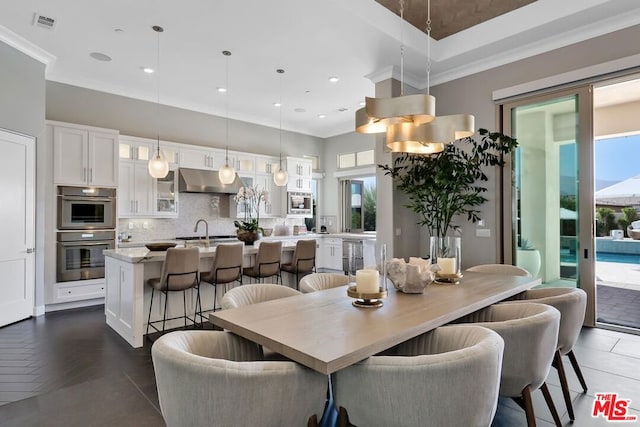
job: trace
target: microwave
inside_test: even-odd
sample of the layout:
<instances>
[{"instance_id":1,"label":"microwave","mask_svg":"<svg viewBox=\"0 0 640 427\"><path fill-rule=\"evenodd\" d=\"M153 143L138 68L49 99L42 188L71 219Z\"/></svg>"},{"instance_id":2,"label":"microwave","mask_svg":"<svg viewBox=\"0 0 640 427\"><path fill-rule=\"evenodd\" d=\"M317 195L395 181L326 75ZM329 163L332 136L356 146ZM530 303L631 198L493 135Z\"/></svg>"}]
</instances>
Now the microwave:
<instances>
[{"instance_id":1,"label":"microwave","mask_svg":"<svg viewBox=\"0 0 640 427\"><path fill-rule=\"evenodd\" d=\"M116 227L116 190L112 188L94 188L72 187L58 186L57 205L57 224L59 230L113 229Z\"/></svg>"},{"instance_id":2,"label":"microwave","mask_svg":"<svg viewBox=\"0 0 640 427\"><path fill-rule=\"evenodd\" d=\"M288 198L287 213L291 215L312 215L312 197L311 193L288 192Z\"/></svg>"}]
</instances>

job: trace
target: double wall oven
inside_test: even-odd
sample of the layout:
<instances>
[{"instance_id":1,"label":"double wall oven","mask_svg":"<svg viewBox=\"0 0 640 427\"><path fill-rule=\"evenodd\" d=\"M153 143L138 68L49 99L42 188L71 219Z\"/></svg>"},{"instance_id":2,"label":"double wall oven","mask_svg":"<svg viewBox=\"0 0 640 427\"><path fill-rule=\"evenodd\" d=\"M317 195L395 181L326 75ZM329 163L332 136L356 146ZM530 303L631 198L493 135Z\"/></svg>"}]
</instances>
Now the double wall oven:
<instances>
[{"instance_id":1,"label":"double wall oven","mask_svg":"<svg viewBox=\"0 0 640 427\"><path fill-rule=\"evenodd\" d=\"M58 282L105 278L105 259L102 250L115 248L116 208L116 190L111 188L73 187L59 186L57 197L57 270L56 278Z\"/></svg>"}]
</instances>

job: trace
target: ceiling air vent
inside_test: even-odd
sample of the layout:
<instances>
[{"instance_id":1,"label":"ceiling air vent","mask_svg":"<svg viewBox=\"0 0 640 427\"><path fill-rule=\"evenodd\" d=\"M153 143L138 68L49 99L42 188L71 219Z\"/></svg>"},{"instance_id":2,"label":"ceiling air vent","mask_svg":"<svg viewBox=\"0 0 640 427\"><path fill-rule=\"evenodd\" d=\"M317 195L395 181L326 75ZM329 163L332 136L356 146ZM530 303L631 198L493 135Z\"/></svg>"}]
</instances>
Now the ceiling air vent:
<instances>
[{"instance_id":1,"label":"ceiling air vent","mask_svg":"<svg viewBox=\"0 0 640 427\"><path fill-rule=\"evenodd\" d=\"M38 13L35 13L34 16L33 25L43 28L51 30L55 29L54 28L56 23L55 19L42 15Z\"/></svg>"}]
</instances>

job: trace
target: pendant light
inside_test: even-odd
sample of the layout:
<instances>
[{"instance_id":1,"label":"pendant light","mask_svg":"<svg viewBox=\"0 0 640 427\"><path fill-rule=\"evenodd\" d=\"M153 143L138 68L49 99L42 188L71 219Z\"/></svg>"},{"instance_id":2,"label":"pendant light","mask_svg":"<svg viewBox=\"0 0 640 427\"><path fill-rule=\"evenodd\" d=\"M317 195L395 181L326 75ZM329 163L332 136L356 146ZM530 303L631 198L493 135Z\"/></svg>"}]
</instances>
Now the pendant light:
<instances>
[{"instance_id":1,"label":"pendant light","mask_svg":"<svg viewBox=\"0 0 640 427\"><path fill-rule=\"evenodd\" d=\"M228 107L229 103L228 99L229 87L229 72L228 68L229 56L231 56L231 52L225 50L221 53L226 57L226 75L225 98L226 96L225 103L226 130L225 159L225 165L219 169L218 174L221 183L226 185L231 183L235 180L236 172L234 168L229 165L228 153L229 131L229 109Z\"/></svg>"},{"instance_id":2,"label":"pendant light","mask_svg":"<svg viewBox=\"0 0 640 427\"><path fill-rule=\"evenodd\" d=\"M151 177L156 178L163 178L167 176L169 171L169 165L167 160L165 159L160 150L159 129L159 107L160 103L159 92L159 76L158 76L160 57L160 33L165 30L159 26L153 26L152 28L157 34L157 52L156 75L157 102L156 107L157 133L157 147L155 155L148 161L148 171Z\"/></svg>"},{"instance_id":3,"label":"pendant light","mask_svg":"<svg viewBox=\"0 0 640 427\"><path fill-rule=\"evenodd\" d=\"M431 62L430 51L431 29L430 0L428 0L427 39L427 83L426 94L403 96L403 69L404 47L401 46L401 96L396 98L382 99L366 98L367 103L364 109L360 109L356 114L356 131L362 133L375 133L386 132L386 146L392 152L402 152L416 154L433 154L443 151L445 144L455 140L473 135L475 124L474 115L462 114L436 117L435 112L435 98L430 95L430 74ZM401 26L403 21L404 0L400 0L400 12ZM401 45L403 36L401 30Z\"/></svg>"},{"instance_id":4,"label":"pendant light","mask_svg":"<svg viewBox=\"0 0 640 427\"><path fill-rule=\"evenodd\" d=\"M280 141L280 147L279 164L278 168L274 171L273 176L274 183L278 186L283 186L287 185L288 181L288 174L286 170L282 166L282 101L282 75L285 71L282 69L277 69L276 71L280 76L280 87L279 104L278 108L280 109L279 114L279 119L280 131L279 135Z\"/></svg>"}]
</instances>

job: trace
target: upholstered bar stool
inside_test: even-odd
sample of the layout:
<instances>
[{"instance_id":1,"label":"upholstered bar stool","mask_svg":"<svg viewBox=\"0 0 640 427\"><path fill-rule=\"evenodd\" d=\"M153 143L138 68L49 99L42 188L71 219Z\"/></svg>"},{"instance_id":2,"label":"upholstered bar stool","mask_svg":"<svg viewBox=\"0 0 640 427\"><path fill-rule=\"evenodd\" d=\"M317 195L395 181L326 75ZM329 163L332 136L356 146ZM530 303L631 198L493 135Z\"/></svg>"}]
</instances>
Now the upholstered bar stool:
<instances>
[{"instance_id":1,"label":"upholstered bar stool","mask_svg":"<svg viewBox=\"0 0 640 427\"><path fill-rule=\"evenodd\" d=\"M315 426L326 402L327 381L326 376L290 361L262 361L256 344L230 333L222 331L178 331L167 334L156 341L151 350L158 392L158 398L164 421L168 427L195 426Z\"/></svg>"},{"instance_id":2,"label":"upholstered bar stool","mask_svg":"<svg viewBox=\"0 0 640 427\"><path fill-rule=\"evenodd\" d=\"M531 303L521 304L496 304L459 319L454 323L469 323L491 329L498 333L504 340L504 351L499 395L511 398L525 410L528 427L536 426L534 409L530 393L540 388L557 427L563 426L545 381L551 367L556 349L560 320L560 312L551 306Z\"/></svg>"},{"instance_id":3,"label":"upholstered bar stool","mask_svg":"<svg viewBox=\"0 0 640 427\"><path fill-rule=\"evenodd\" d=\"M183 292L184 322L185 328L187 325L187 319L193 321L195 327L196 322L195 313L193 320L187 316L186 303L186 290L194 288L198 289L198 295L195 302L199 301L199 248L168 248L165 259L163 263L160 277L147 279L146 283L152 290L146 332L148 336L150 326L156 331L164 333L166 320L173 320L177 318L167 319L167 304L169 292ZM162 321L150 321L154 296L156 289L165 295L164 313ZM153 324L162 322L162 330L160 330Z\"/></svg>"},{"instance_id":4,"label":"upholstered bar stool","mask_svg":"<svg viewBox=\"0 0 640 427\"><path fill-rule=\"evenodd\" d=\"M299 289L299 281L300 275L311 273L315 271L316 244L316 240L297 240L291 262L286 264L281 264L281 269L295 276L295 285L296 289Z\"/></svg>"},{"instance_id":5,"label":"upholstered bar stool","mask_svg":"<svg viewBox=\"0 0 640 427\"><path fill-rule=\"evenodd\" d=\"M585 316L587 297L584 290L575 288L541 288L526 291L516 296L516 301L509 301L504 304L523 302L545 304L556 308L561 313L557 347L554 359L553 365L557 370L568 414L571 421L575 420L567 379L562 359L562 355L567 355L582 387L583 391L587 393L587 385L575 356L573 349L582 328Z\"/></svg>"},{"instance_id":6,"label":"upholstered bar stool","mask_svg":"<svg viewBox=\"0 0 640 427\"><path fill-rule=\"evenodd\" d=\"M445 426L485 427L490 425L496 412L504 343L498 334L485 328L474 326L444 326L397 346L389 355L372 357L336 372L334 384L336 405L339 409L339 427L352 425L373 427L402 426L410 427Z\"/></svg>"},{"instance_id":7,"label":"upholstered bar stool","mask_svg":"<svg viewBox=\"0 0 640 427\"><path fill-rule=\"evenodd\" d=\"M255 265L244 269L242 274L253 278L257 281L269 277L276 276L276 279L280 279L280 283L282 283L280 267L281 265L282 241L265 242L267 241L259 243L258 252L256 258Z\"/></svg>"},{"instance_id":8,"label":"upholstered bar stool","mask_svg":"<svg viewBox=\"0 0 640 427\"><path fill-rule=\"evenodd\" d=\"M205 282L211 284L214 288L213 312L216 310L217 298L217 289L218 285L224 285L226 290L227 284L237 281L242 285L242 275L243 255L244 243L235 243L231 244L221 244L217 246L213 263L211 270L201 275L201 282ZM200 316L202 319L202 309L200 306Z\"/></svg>"},{"instance_id":9,"label":"upholstered bar stool","mask_svg":"<svg viewBox=\"0 0 640 427\"><path fill-rule=\"evenodd\" d=\"M303 293L309 293L332 288L346 285L349 281L349 277L343 274L329 273L312 273L303 277L300 281L299 289Z\"/></svg>"}]
</instances>

